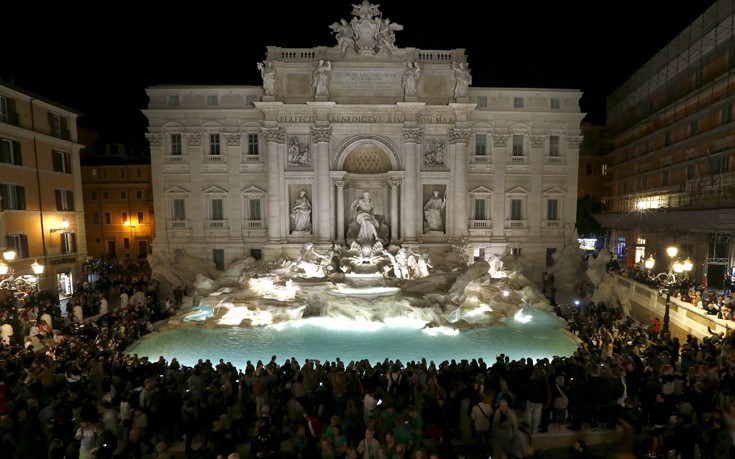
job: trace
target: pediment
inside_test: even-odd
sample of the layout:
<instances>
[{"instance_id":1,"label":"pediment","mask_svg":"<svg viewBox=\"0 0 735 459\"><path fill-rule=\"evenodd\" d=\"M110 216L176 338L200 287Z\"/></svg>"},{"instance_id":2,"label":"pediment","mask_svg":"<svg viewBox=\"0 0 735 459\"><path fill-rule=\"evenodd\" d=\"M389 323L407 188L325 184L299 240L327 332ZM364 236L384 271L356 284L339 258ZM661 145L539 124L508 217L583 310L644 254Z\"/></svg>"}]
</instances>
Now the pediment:
<instances>
[{"instance_id":1,"label":"pediment","mask_svg":"<svg viewBox=\"0 0 735 459\"><path fill-rule=\"evenodd\" d=\"M229 193L225 190L217 186L212 186L202 191L205 194L226 194Z\"/></svg>"},{"instance_id":2,"label":"pediment","mask_svg":"<svg viewBox=\"0 0 735 459\"><path fill-rule=\"evenodd\" d=\"M566 192L562 189L556 186L553 187L543 192L544 195L555 194L566 194Z\"/></svg>"},{"instance_id":3,"label":"pediment","mask_svg":"<svg viewBox=\"0 0 735 459\"><path fill-rule=\"evenodd\" d=\"M242 191L242 194L265 194L265 191L257 187L253 186L252 186Z\"/></svg>"},{"instance_id":4,"label":"pediment","mask_svg":"<svg viewBox=\"0 0 735 459\"><path fill-rule=\"evenodd\" d=\"M516 186L516 187L506 191L506 194L529 194L529 191L524 188L520 186Z\"/></svg>"},{"instance_id":5,"label":"pediment","mask_svg":"<svg viewBox=\"0 0 735 459\"><path fill-rule=\"evenodd\" d=\"M179 186L173 186L165 191L166 194L190 194L190 191L183 188Z\"/></svg>"},{"instance_id":6,"label":"pediment","mask_svg":"<svg viewBox=\"0 0 735 459\"><path fill-rule=\"evenodd\" d=\"M493 191L483 186L479 186L474 189L469 191L470 194L491 194L494 192Z\"/></svg>"}]
</instances>

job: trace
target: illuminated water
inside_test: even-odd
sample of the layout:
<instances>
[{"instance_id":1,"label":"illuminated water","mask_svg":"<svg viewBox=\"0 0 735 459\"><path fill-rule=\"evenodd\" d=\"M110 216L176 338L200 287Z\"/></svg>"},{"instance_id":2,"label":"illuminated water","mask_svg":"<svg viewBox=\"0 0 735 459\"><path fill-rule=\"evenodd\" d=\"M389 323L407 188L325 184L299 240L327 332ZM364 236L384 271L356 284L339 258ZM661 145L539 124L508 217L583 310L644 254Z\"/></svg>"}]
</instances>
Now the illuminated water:
<instances>
[{"instance_id":1,"label":"illuminated water","mask_svg":"<svg viewBox=\"0 0 735 459\"><path fill-rule=\"evenodd\" d=\"M344 361L367 359L374 363L385 359L407 361L425 359L439 363L445 360L483 358L491 364L501 352L515 360L529 357L534 359L557 356L571 356L578 346L573 338L563 331L564 323L554 316L531 308L525 308L523 312L532 319L525 323L511 318L505 319L506 326L494 326L457 333L450 335L434 331L433 335L419 328L422 324L410 326L401 325L351 324L346 327L326 319L317 318L294 321L284 325L255 328L225 328L209 329L199 326L187 326L150 334L127 350L155 361L161 355L169 362L174 356L183 365L192 366L200 359L209 359L215 363L221 359L243 369L247 361L269 360L275 354L280 363L291 356L303 363L307 358L333 362L337 357Z\"/></svg>"}]
</instances>

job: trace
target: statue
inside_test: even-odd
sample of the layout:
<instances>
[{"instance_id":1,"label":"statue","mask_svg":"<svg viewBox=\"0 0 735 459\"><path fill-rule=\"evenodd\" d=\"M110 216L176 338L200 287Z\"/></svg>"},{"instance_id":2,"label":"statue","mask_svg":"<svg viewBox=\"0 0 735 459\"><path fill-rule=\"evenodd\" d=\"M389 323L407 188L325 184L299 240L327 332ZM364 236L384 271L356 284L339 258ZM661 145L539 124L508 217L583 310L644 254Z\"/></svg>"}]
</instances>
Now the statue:
<instances>
[{"instance_id":1,"label":"statue","mask_svg":"<svg viewBox=\"0 0 735 459\"><path fill-rule=\"evenodd\" d=\"M339 47L341 55L345 55L347 49L352 49L354 52L355 43L353 30L351 26L345 19L341 19L340 22L333 23L330 27L333 31L338 42L337 47Z\"/></svg>"},{"instance_id":2,"label":"statue","mask_svg":"<svg viewBox=\"0 0 735 459\"><path fill-rule=\"evenodd\" d=\"M456 82L454 94L454 98L455 102L459 99L465 97L467 94L468 87L472 84L472 78L470 72L463 63L457 63L456 61L452 63L452 68L454 71Z\"/></svg>"},{"instance_id":3,"label":"statue","mask_svg":"<svg viewBox=\"0 0 735 459\"><path fill-rule=\"evenodd\" d=\"M312 85L315 89L315 96L320 97L329 97L328 86L331 69L331 61L320 59L315 70L314 69L313 76Z\"/></svg>"},{"instance_id":4,"label":"statue","mask_svg":"<svg viewBox=\"0 0 735 459\"><path fill-rule=\"evenodd\" d=\"M356 241L360 243L368 243L379 239L378 234L379 223L374 215L374 206L369 191L365 190L360 198L358 198L351 204L351 208L353 215L353 220L359 224L360 228L357 236Z\"/></svg>"},{"instance_id":5,"label":"statue","mask_svg":"<svg viewBox=\"0 0 735 459\"><path fill-rule=\"evenodd\" d=\"M273 66L273 64L270 60L264 63L262 62L257 63L257 66L260 71L263 82L264 96L275 96L275 89L277 78L276 74L276 70Z\"/></svg>"},{"instance_id":6,"label":"statue","mask_svg":"<svg viewBox=\"0 0 735 459\"><path fill-rule=\"evenodd\" d=\"M327 254L321 254L315 250L312 242L308 242L303 247L298 257L291 265L290 269L295 270L300 272L302 277L312 278L317 277L325 277L328 273L332 260L335 251L331 248Z\"/></svg>"},{"instance_id":7,"label":"statue","mask_svg":"<svg viewBox=\"0 0 735 459\"><path fill-rule=\"evenodd\" d=\"M424 164L432 166L439 166L444 165L444 145L442 142L431 139L426 139L426 150L424 158Z\"/></svg>"},{"instance_id":8,"label":"statue","mask_svg":"<svg viewBox=\"0 0 735 459\"><path fill-rule=\"evenodd\" d=\"M395 31L404 29L402 25L395 23L391 23L390 19L386 18L380 24L378 32L378 46L380 49L387 48L390 53L392 53L397 50L395 44Z\"/></svg>"},{"instance_id":9,"label":"statue","mask_svg":"<svg viewBox=\"0 0 735 459\"><path fill-rule=\"evenodd\" d=\"M442 213L446 205L446 195L439 197L439 191L435 190L434 189L433 194L427 201L424 206L425 232L432 231L443 231L443 222Z\"/></svg>"},{"instance_id":10,"label":"statue","mask_svg":"<svg viewBox=\"0 0 735 459\"><path fill-rule=\"evenodd\" d=\"M306 196L306 190L301 190L291 209L291 213L290 215L292 223L292 230L295 232L310 232L312 228L311 217L312 206L309 200Z\"/></svg>"},{"instance_id":11,"label":"statue","mask_svg":"<svg viewBox=\"0 0 735 459\"><path fill-rule=\"evenodd\" d=\"M402 85L404 88L404 92L405 96L415 96L417 92L418 79L420 78L421 74L421 70L417 62L407 62L407 68L404 72L402 80Z\"/></svg>"}]
</instances>

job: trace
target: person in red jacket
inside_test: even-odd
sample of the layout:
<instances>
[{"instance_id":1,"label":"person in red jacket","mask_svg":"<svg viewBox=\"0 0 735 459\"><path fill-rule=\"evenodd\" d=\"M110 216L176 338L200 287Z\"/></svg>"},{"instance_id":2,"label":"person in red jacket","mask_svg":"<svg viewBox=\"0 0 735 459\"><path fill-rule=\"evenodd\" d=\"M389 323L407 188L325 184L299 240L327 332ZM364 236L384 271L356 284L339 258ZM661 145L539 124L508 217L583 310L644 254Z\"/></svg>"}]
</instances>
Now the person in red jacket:
<instances>
[{"instance_id":1,"label":"person in red jacket","mask_svg":"<svg viewBox=\"0 0 735 459\"><path fill-rule=\"evenodd\" d=\"M652 334L651 339L654 340L658 340L661 330L661 323L658 317L655 317L651 319L652 325Z\"/></svg>"}]
</instances>

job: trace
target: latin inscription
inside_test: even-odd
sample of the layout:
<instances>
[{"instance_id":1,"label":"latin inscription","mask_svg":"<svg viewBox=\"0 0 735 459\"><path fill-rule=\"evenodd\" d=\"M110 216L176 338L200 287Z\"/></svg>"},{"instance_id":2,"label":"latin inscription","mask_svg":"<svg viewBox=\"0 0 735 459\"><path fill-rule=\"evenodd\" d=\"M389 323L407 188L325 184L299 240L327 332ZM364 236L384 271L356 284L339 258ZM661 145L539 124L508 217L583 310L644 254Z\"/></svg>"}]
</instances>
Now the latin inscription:
<instances>
[{"instance_id":1,"label":"latin inscription","mask_svg":"<svg viewBox=\"0 0 735 459\"><path fill-rule=\"evenodd\" d=\"M387 70L383 71L377 70L370 71L364 70L342 70L340 71L333 71L331 75L330 90L336 93L346 93L354 95L372 95L388 93L389 94L402 93L402 88L401 84L402 78L402 70Z\"/></svg>"}]
</instances>

